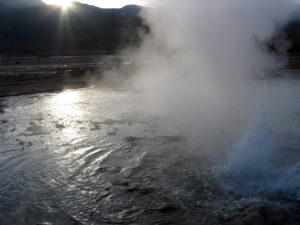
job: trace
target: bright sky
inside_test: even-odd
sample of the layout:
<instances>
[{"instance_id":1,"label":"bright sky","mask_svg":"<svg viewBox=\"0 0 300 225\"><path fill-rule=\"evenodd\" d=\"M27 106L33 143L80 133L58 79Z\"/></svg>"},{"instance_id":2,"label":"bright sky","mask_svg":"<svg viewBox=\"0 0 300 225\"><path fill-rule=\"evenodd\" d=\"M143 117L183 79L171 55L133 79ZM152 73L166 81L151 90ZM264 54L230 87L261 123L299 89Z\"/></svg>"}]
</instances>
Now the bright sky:
<instances>
[{"instance_id":1,"label":"bright sky","mask_svg":"<svg viewBox=\"0 0 300 225\"><path fill-rule=\"evenodd\" d=\"M146 6L149 1L150 0L78 0L78 2L87 3L85 4L94 5L103 8L120 8L126 5L133 4L144 6L145 4ZM73 1L71 0L42 0L46 3L49 4L53 4L60 5L64 7L67 7Z\"/></svg>"}]
</instances>

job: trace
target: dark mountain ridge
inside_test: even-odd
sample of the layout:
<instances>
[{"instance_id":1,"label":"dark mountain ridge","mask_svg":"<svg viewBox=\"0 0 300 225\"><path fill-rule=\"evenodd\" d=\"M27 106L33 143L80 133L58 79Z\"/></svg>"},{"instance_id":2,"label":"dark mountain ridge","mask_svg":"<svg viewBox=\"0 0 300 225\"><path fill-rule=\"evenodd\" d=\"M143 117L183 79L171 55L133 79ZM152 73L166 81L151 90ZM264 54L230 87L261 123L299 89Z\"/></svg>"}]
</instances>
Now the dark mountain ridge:
<instances>
[{"instance_id":1,"label":"dark mountain ridge","mask_svg":"<svg viewBox=\"0 0 300 225\"><path fill-rule=\"evenodd\" d=\"M17 7L11 5L3 4L3 0L0 0L0 35L0 53L21 52L56 52L61 53L73 51L78 51L89 50L112 53L123 47L139 43L139 32L146 29L138 15L142 7L132 5L119 9L104 9L76 2L74 2L72 7L65 11L61 7L42 4L34 4L30 6L22 7Z\"/></svg>"},{"instance_id":2,"label":"dark mountain ridge","mask_svg":"<svg viewBox=\"0 0 300 225\"><path fill-rule=\"evenodd\" d=\"M21 52L25 53L46 52L54 52L58 54L64 54L68 52L93 51L101 53L115 53L120 49L132 45L137 45L141 42L140 33L149 31L148 27L144 25L142 19L138 17L143 7L135 5L129 5L119 9L105 9L77 2L73 2L73 6L66 11L57 6L47 5L39 0L0 0L0 54ZM290 52L295 53L300 52L300 7L292 16L290 24L286 26L285 30L287 38L291 41L292 45Z\"/></svg>"},{"instance_id":3,"label":"dark mountain ridge","mask_svg":"<svg viewBox=\"0 0 300 225\"><path fill-rule=\"evenodd\" d=\"M45 3L40 0L0 0L0 6L4 7L4 6L8 7L12 7L23 8L37 6L45 5Z\"/></svg>"}]
</instances>

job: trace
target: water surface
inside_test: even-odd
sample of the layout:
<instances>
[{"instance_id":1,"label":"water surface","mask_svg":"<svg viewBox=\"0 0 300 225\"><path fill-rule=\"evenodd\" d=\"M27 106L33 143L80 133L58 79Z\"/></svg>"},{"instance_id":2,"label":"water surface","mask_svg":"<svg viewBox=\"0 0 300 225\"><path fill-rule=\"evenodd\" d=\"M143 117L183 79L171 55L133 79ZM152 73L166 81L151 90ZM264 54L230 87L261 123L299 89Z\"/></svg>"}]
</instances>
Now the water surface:
<instances>
[{"instance_id":1,"label":"water surface","mask_svg":"<svg viewBox=\"0 0 300 225\"><path fill-rule=\"evenodd\" d=\"M216 164L215 159L204 154L200 148L191 150L184 136L164 128L161 124L164 119L158 115L149 115L143 103L141 92L126 89L94 88L71 90L63 92L28 95L0 99L0 224L13 224L18 225L44 223L61 224L153 224L161 223L217 224L218 218L239 207L247 201L270 201L285 207L295 207L299 202L299 169L296 164L300 161L300 106L298 100L300 96L300 80L275 80L270 82L266 103L266 122L272 131L272 166L283 168L281 173L276 173L277 179L272 179L260 186L261 190L252 191L246 188L238 190L234 184L234 180L227 180L217 174L221 164L227 165L225 156L223 161ZM261 196L261 191L270 192L270 199ZM279 189L284 192L283 197L275 198ZM278 101L282 104L272 104ZM278 109L285 106L285 110Z\"/></svg>"}]
</instances>

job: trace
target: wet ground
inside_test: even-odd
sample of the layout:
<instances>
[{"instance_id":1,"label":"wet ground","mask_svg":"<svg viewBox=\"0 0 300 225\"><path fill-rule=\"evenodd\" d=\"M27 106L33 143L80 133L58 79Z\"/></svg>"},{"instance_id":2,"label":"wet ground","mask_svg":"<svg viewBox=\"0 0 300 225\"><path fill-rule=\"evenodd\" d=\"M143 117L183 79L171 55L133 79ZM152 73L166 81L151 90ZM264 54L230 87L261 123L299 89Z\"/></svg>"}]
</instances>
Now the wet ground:
<instances>
[{"instance_id":1,"label":"wet ground","mask_svg":"<svg viewBox=\"0 0 300 225\"><path fill-rule=\"evenodd\" d=\"M60 91L65 89L85 87L96 83L102 76L104 72L121 65L124 67L129 66L130 62L129 57L102 55L96 56L60 56L43 58L37 57L12 57L8 58L4 57L0 57L0 96L11 96L23 94L27 94L54 91Z\"/></svg>"},{"instance_id":2,"label":"wet ground","mask_svg":"<svg viewBox=\"0 0 300 225\"><path fill-rule=\"evenodd\" d=\"M96 85L102 82L103 74L110 70L122 67L122 74L126 77L131 76L131 70L134 66L131 58L127 56L109 55L85 55L80 56L63 56L41 57L0 57L0 97L46 92L61 91L72 88L81 88ZM273 72L267 75L278 77L286 77L299 78L300 58L298 54L294 54L289 56L287 67L278 72Z\"/></svg>"}]
</instances>

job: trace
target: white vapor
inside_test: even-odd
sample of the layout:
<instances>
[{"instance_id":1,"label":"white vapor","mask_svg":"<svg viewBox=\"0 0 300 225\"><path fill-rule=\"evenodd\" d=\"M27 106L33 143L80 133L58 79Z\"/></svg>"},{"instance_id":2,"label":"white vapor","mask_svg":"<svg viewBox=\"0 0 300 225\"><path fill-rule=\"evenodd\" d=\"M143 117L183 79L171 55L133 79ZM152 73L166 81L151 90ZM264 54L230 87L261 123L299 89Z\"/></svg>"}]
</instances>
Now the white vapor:
<instances>
[{"instance_id":1,"label":"white vapor","mask_svg":"<svg viewBox=\"0 0 300 225\"><path fill-rule=\"evenodd\" d=\"M228 144L241 134L256 114L259 106L259 99L264 91L257 78L269 71L276 70L284 65L284 57L275 55L269 51L265 43L273 37L286 24L297 5L294 1L284 0L194 0L161 0L155 2L157 7L143 13L144 20L150 27L151 33L145 36L143 44L134 54L138 66L134 80L137 87L145 90L145 100L150 110L158 110L173 120L171 124L178 129L178 133L185 135L194 144L217 149L218 135L226 135Z\"/></svg>"},{"instance_id":2,"label":"white vapor","mask_svg":"<svg viewBox=\"0 0 300 225\"><path fill-rule=\"evenodd\" d=\"M289 21L294 11L298 9L298 4L292 0L158 0L154 9L146 10L141 14L145 22L149 25L150 33L145 35L141 46L136 50L125 53L132 55L135 66L133 81L137 88L143 90L145 104L150 114L159 113L163 115L162 127L173 134L184 136L189 144L189 148L197 152L209 154L216 163L216 168L221 168L221 173L217 172L217 177L230 177L232 182L244 180L246 187L249 180L253 180L253 185L249 186L255 190L261 179L267 180L271 175L271 159L274 151L272 141L272 133L269 129L269 122L265 118L266 103L265 99L268 91L268 77L277 70L285 66L289 44L281 33L284 27ZM274 101L274 108L284 111L279 102ZM271 39L277 51L271 51L268 44ZM294 181L290 187L294 190ZM283 180L276 180L278 185ZM280 115L280 111L274 113Z\"/></svg>"}]
</instances>

